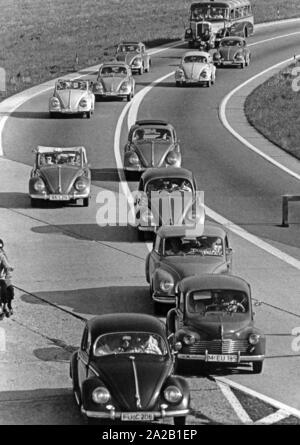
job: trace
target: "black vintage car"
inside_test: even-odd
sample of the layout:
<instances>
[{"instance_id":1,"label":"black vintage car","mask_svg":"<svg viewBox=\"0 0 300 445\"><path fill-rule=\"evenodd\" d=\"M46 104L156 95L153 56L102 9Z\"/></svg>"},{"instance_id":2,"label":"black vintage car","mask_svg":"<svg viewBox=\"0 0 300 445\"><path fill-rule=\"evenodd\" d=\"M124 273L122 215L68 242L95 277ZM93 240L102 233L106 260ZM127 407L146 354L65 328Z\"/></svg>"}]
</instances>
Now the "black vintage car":
<instances>
[{"instance_id":1,"label":"black vintage car","mask_svg":"<svg viewBox=\"0 0 300 445\"><path fill-rule=\"evenodd\" d=\"M254 316L252 308L250 287L248 283L239 277L220 274L203 274L202 276L185 278L179 284L176 290L176 309L171 309L167 316L167 335L173 335L173 345L177 352L176 359L176 366L193 361L214 363L218 365L224 365L237 366L243 363L251 363L253 367L253 373L262 373L265 351L265 337L254 325Z\"/></svg>"},{"instance_id":2,"label":"black vintage car","mask_svg":"<svg viewBox=\"0 0 300 445\"><path fill-rule=\"evenodd\" d=\"M72 355L70 365L70 373L73 383L73 388L76 400L88 422L103 421L110 422L116 420L135 422L142 421L147 422L172 417L175 425L184 425L186 417L189 412L190 394L186 380L181 377L172 375L174 361L165 332L165 325L153 316L141 314L111 314L95 317L87 321L79 350Z\"/></svg>"}]
</instances>

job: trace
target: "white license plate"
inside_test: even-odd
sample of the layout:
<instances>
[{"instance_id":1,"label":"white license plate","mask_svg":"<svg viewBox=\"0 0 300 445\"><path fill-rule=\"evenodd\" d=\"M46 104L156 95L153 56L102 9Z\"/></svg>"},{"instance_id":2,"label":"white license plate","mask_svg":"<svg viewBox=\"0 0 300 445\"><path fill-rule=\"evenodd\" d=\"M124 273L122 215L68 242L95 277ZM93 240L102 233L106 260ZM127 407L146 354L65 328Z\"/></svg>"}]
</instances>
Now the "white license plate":
<instances>
[{"instance_id":1,"label":"white license plate","mask_svg":"<svg viewBox=\"0 0 300 445\"><path fill-rule=\"evenodd\" d=\"M228 362L232 363L232 362L236 363L237 361L237 356L233 355L224 355L208 354L207 357L207 361L210 362Z\"/></svg>"},{"instance_id":2,"label":"white license plate","mask_svg":"<svg viewBox=\"0 0 300 445\"><path fill-rule=\"evenodd\" d=\"M54 195L49 195L49 199L53 201L66 201L70 200L70 197L67 195L58 195L52 194Z\"/></svg>"},{"instance_id":3,"label":"white license plate","mask_svg":"<svg viewBox=\"0 0 300 445\"><path fill-rule=\"evenodd\" d=\"M124 421L150 421L154 420L154 414L152 413L122 413L121 416L121 420Z\"/></svg>"}]
</instances>

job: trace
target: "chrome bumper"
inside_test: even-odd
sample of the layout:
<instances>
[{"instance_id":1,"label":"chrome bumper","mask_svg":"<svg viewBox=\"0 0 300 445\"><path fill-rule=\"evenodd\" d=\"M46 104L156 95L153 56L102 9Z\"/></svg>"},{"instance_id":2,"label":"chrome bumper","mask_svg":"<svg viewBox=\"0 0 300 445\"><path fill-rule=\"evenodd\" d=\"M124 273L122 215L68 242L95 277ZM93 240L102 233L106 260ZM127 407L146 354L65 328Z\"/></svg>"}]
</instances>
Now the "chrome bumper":
<instances>
[{"instance_id":1,"label":"chrome bumper","mask_svg":"<svg viewBox=\"0 0 300 445\"><path fill-rule=\"evenodd\" d=\"M67 199L57 199L51 200L50 198L50 194L45 194L41 195L39 194L29 194L30 198L35 199L43 200L47 200L53 202L65 202L73 200L80 199L88 198L90 195L90 190L88 193L82 194L62 194L61 195L66 196L69 198ZM60 195L61 194L58 194L56 195Z\"/></svg>"},{"instance_id":2,"label":"chrome bumper","mask_svg":"<svg viewBox=\"0 0 300 445\"><path fill-rule=\"evenodd\" d=\"M153 302L154 301L163 304L174 304L176 303L176 299L175 296L171 295L172 296L164 296L160 295L155 292L152 295Z\"/></svg>"},{"instance_id":3,"label":"chrome bumper","mask_svg":"<svg viewBox=\"0 0 300 445\"><path fill-rule=\"evenodd\" d=\"M90 418L103 419L111 419L109 420L121 419L122 414L127 414L119 411L111 410L106 412L102 412L86 410L81 406L81 412L85 415ZM162 409L159 411L154 411L150 412L154 417L154 419L162 419L168 417L177 417L184 416L188 415L190 411L189 409L179 410L173 410L169 411ZM144 412L140 412L136 412L136 414L149 414L149 412Z\"/></svg>"},{"instance_id":4,"label":"chrome bumper","mask_svg":"<svg viewBox=\"0 0 300 445\"><path fill-rule=\"evenodd\" d=\"M155 233L157 229L157 227L155 226L139 226L137 227L139 231L146 232L151 232Z\"/></svg>"},{"instance_id":5,"label":"chrome bumper","mask_svg":"<svg viewBox=\"0 0 300 445\"><path fill-rule=\"evenodd\" d=\"M212 354L215 355L229 355L233 356L236 355L237 357L237 361L235 362L212 361L208 361L208 353L204 354L205 355L199 354L182 354L178 353L177 358L181 360L195 360L204 361L210 363L221 363L225 364L234 365L243 362L250 362L263 361L265 357L264 355L257 355L249 356L251 355L245 356L247 355L233 354Z\"/></svg>"}]
</instances>

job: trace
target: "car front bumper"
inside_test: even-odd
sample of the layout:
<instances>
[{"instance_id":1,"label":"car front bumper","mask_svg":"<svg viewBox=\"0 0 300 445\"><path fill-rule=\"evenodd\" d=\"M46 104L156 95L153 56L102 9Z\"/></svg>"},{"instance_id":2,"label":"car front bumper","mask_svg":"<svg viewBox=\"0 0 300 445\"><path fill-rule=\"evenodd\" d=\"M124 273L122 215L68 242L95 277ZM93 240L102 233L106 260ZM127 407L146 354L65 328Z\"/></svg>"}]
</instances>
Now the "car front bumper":
<instances>
[{"instance_id":1,"label":"car front bumper","mask_svg":"<svg viewBox=\"0 0 300 445\"><path fill-rule=\"evenodd\" d=\"M227 66L225 65L232 66L239 65L245 61L243 60L224 60L220 59L213 62L218 66L218 65L222 65Z\"/></svg>"},{"instance_id":2,"label":"car front bumper","mask_svg":"<svg viewBox=\"0 0 300 445\"><path fill-rule=\"evenodd\" d=\"M102 419L108 419L113 420L122 418L122 414L127 414L126 412L116 411L113 408L109 411L95 411L85 410L82 406L80 411L89 418ZM159 419L163 419L167 417L178 417L187 416L191 410L188 409L176 410L169 410L161 409L161 411L139 412L133 413L141 415L146 414L153 414L154 420Z\"/></svg>"},{"instance_id":3,"label":"car front bumper","mask_svg":"<svg viewBox=\"0 0 300 445\"><path fill-rule=\"evenodd\" d=\"M154 292L152 295L153 302L154 301L163 304L174 304L176 303L176 299L175 295L162 295L162 294L158 292Z\"/></svg>"},{"instance_id":4,"label":"car front bumper","mask_svg":"<svg viewBox=\"0 0 300 445\"><path fill-rule=\"evenodd\" d=\"M184 354L178 353L176 357L180 360L195 360L204 361L210 363L219 363L235 365L240 363L243 362L252 362L263 361L265 357L264 355L251 355L231 354L215 354L213 355L235 356L237 357L237 361L233 362L228 361L212 361L208 360L208 356L211 355L207 353L203 355L201 354Z\"/></svg>"},{"instance_id":5,"label":"car front bumper","mask_svg":"<svg viewBox=\"0 0 300 445\"><path fill-rule=\"evenodd\" d=\"M112 91L107 92L105 91L100 92L94 91L94 95L98 97L108 98L110 97L114 98L115 97L126 98L130 93L131 95L131 90L129 89L126 91L122 91L118 92Z\"/></svg>"},{"instance_id":6,"label":"car front bumper","mask_svg":"<svg viewBox=\"0 0 300 445\"><path fill-rule=\"evenodd\" d=\"M88 198L90 195L90 191L83 193L78 193L58 194L50 194L46 193L42 194L30 193L30 195L29 195L31 199L35 199L48 201L57 202L64 202L80 199Z\"/></svg>"},{"instance_id":7,"label":"car front bumper","mask_svg":"<svg viewBox=\"0 0 300 445\"><path fill-rule=\"evenodd\" d=\"M74 109L66 108L49 108L49 112L51 113L64 114L83 114L88 112L92 110L91 109L90 107L87 107L83 108Z\"/></svg>"}]
</instances>

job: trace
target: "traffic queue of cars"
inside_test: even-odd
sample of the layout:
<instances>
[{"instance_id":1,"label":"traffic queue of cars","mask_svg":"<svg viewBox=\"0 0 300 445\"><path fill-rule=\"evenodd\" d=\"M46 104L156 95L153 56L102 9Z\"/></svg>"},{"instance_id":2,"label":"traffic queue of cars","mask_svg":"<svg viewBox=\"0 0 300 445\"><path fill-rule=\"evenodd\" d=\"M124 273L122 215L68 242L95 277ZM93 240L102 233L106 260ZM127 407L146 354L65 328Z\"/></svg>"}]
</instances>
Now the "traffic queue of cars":
<instances>
[{"instance_id":1,"label":"traffic queue of cars","mask_svg":"<svg viewBox=\"0 0 300 445\"><path fill-rule=\"evenodd\" d=\"M173 417L175 425L184 425L190 410L190 394L186 379L173 373L181 371L183 365L192 361L221 365L238 366L245 363L252 364L252 372L261 373L265 354L265 337L254 325L250 286L242 279L232 275L232 251L227 231L219 226L205 221L198 198L198 187L193 173L182 167L181 147L174 126L162 120L138 120L130 129L124 151L124 172L140 175L138 190L134 204L139 237L143 238L145 232L154 234L153 246L145 261L145 273L156 314L164 307L169 308L165 324L155 317L143 314L114 314L95 317L86 322L80 348L72 355L70 366L74 394L82 413L90 423L101 420L148 421ZM151 60L142 42L124 42L119 44L114 60L100 65L96 82L60 79L56 82L53 95L49 100L49 113L52 118L62 114L78 113L88 118L94 113L96 99L110 97L131 100L135 93L135 81L132 73L136 72L140 75L150 70ZM84 147L39 147L35 150L36 157L29 183L29 193L33 207L42 201L58 201L75 203L81 199L84 207L90 205L91 173ZM243 37L234 36L221 38L214 55L204 51L189 51L184 54L175 75L175 86L194 84L210 86L216 82L216 66L235 65L242 67L249 65L250 53Z\"/></svg>"}]
</instances>

